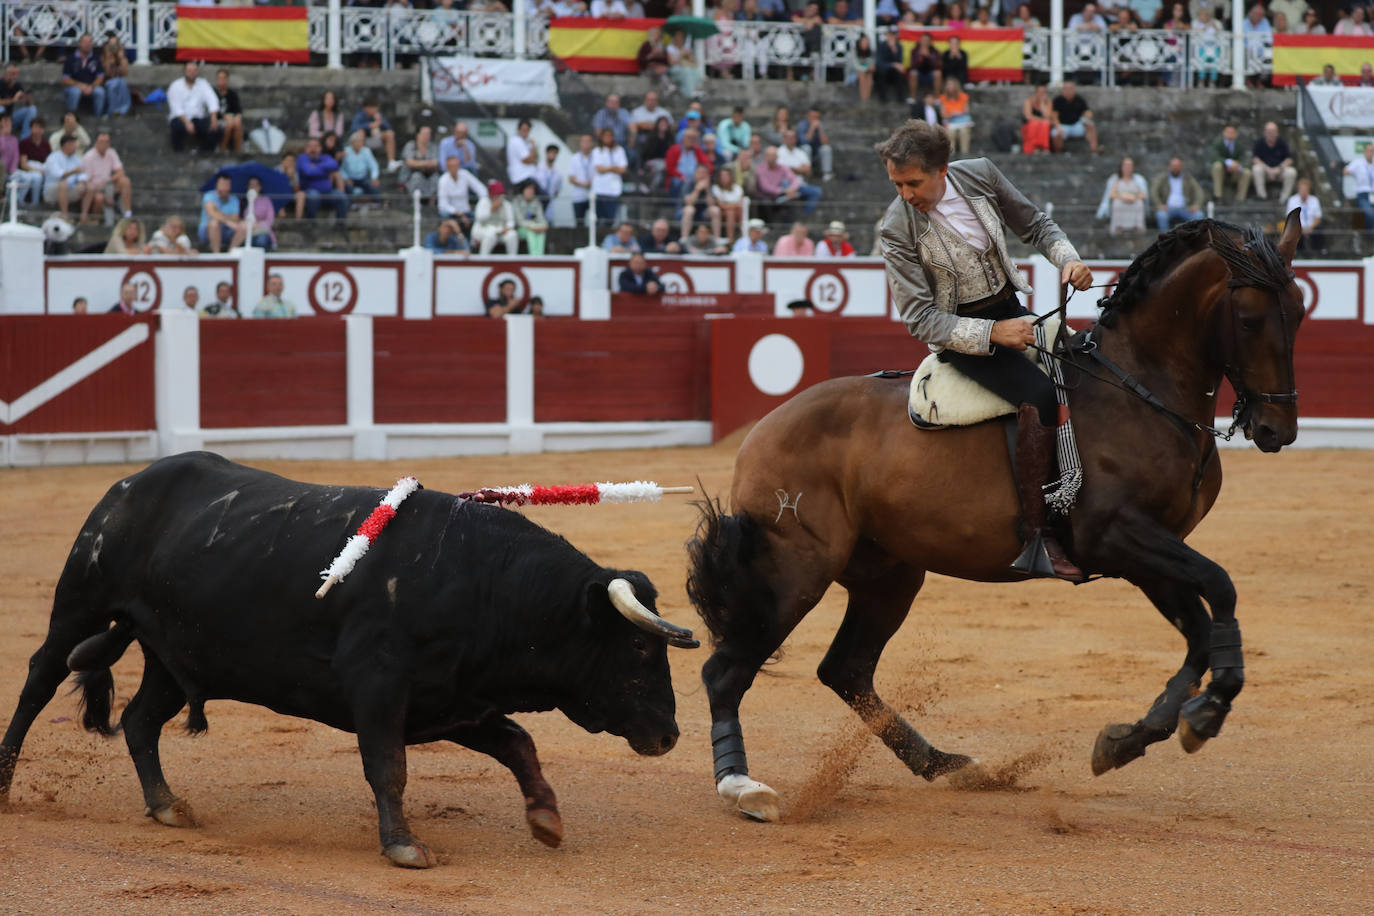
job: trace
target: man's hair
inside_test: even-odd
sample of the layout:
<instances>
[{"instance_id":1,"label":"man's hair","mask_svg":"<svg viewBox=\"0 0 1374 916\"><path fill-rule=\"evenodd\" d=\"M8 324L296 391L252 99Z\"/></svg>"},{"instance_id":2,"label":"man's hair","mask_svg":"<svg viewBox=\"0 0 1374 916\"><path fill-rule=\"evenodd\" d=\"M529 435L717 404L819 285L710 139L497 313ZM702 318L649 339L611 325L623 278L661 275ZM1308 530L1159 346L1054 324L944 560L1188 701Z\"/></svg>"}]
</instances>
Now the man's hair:
<instances>
[{"instance_id":1,"label":"man's hair","mask_svg":"<svg viewBox=\"0 0 1374 916\"><path fill-rule=\"evenodd\" d=\"M527 126L533 127L530 120L526 118L523 118L518 121L517 128Z\"/></svg>"},{"instance_id":2,"label":"man's hair","mask_svg":"<svg viewBox=\"0 0 1374 916\"><path fill-rule=\"evenodd\" d=\"M227 281L220 281L216 284L215 288L217 295L221 288L226 287L230 288L231 293L233 288L231 283Z\"/></svg>"},{"instance_id":3,"label":"man's hair","mask_svg":"<svg viewBox=\"0 0 1374 916\"><path fill-rule=\"evenodd\" d=\"M43 118L37 117L32 119L30 123L30 129L35 125L46 128L46 123Z\"/></svg>"},{"instance_id":4,"label":"man's hair","mask_svg":"<svg viewBox=\"0 0 1374 916\"><path fill-rule=\"evenodd\" d=\"M556 144L550 143L545 148L545 153L551 151L560 152L560 147Z\"/></svg>"},{"instance_id":5,"label":"man's hair","mask_svg":"<svg viewBox=\"0 0 1374 916\"><path fill-rule=\"evenodd\" d=\"M365 98L362 104L362 108L375 107L379 106L378 100L374 97L369 96Z\"/></svg>"},{"instance_id":6,"label":"man's hair","mask_svg":"<svg viewBox=\"0 0 1374 916\"><path fill-rule=\"evenodd\" d=\"M875 145L875 150L883 162L899 166L916 165L924 171L933 173L948 165L951 148L950 137L943 127L929 124L922 120L911 119L895 129L889 138Z\"/></svg>"}]
</instances>

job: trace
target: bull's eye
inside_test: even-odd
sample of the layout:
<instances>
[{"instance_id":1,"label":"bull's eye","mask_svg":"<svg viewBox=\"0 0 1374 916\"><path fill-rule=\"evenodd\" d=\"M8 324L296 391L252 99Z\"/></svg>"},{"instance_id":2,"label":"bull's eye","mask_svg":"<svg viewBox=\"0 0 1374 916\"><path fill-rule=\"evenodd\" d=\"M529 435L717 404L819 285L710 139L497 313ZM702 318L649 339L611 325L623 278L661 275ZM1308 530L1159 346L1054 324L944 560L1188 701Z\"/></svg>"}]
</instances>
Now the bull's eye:
<instances>
[{"instance_id":1,"label":"bull's eye","mask_svg":"<svg viewBox=\"0 0 1374 916\"><path fill-rule=\"evenodd\" d=\"M1263 319L1255 317L1243 317L1240 322L1242 329L1248 332L1256 332L1260 330L1263 324Z\"/></svg>"}]
</instances>

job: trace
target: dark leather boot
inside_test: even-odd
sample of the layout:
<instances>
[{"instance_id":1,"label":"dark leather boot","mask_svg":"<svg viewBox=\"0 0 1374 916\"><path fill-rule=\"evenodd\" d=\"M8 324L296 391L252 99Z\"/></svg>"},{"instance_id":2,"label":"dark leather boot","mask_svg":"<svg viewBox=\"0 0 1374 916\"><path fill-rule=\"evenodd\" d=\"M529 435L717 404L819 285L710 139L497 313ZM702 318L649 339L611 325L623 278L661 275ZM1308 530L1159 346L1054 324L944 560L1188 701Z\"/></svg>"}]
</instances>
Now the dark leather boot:
<instances>
[{"instance_id":1,"label":"dark leather boot","mask_svg":"<svg viewBox=\"0 0 1374 916\"><path fill-rule=\"evenodd\" d=\"M1032 405L1024 404L1019 407L1016 449L1017 485L1028 540L1011 567L1029 577L1053 577L1078 582L1086 576L1068 557L1047 524L1047 506L1044 500L1043 485L1048 482L1053 464L1051 458L1055 442L1054 429L1040 424L1038 410Z\"/></svg>"}]
</instances>

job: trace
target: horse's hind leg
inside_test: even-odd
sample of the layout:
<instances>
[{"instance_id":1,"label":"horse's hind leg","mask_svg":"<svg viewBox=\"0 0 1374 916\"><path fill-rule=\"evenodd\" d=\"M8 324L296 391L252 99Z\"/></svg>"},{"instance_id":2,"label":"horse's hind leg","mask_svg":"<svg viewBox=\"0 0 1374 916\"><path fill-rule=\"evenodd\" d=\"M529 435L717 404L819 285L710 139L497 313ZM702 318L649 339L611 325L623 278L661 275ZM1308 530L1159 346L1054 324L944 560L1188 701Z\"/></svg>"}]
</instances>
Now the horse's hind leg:
<instances>
[{"instance_id":1,"label":"horse's hind leg","mask_svg":"<svg viewBox=\"0 0 1374 916\"><path fill-rule=\"evenodd\" d=\"M1092 754L1092 768L1095 776L1120 767L1145 754L1148 745L1168 738L1175 730L1183 704L1196 693L1207 667L1208 643L1211 620L1197 593L1191 589L1173 582L1136 582L1160 612L1187 639L1187 653L1181 668L1169 681L1146 715L1133 724L1114 724L1105 726L1097 737Z\"/></svg>"},{"instance_id":2,"label":"horse's hind leg","mask_svg":"<svg viewBox=\"0 0 1374 916\"><path fill-rule=\"evenodd\" d=\"M186 703L186 696L180 685L160 660L144 647L145 660L143 680L138 690L125 709L122 718L127 745L143 790L147 815L168 826L196 827L195 818L189 806L174 794L166 783L160 763L159 744L162 728Z\"/></svg>"},{"instance_id":3,"label":"horse's hind leg","mask_svg":"<svg viewBox=\"0 0 1374 916\"><path fill-rule=\"evenodd\" d=\"M974 762L970 757L938 751L879 696L874 688L874 673L885 646L903 622L924 580L925 571L908 567L898 567L881 577L849 583L842 579L849 592L849 601L844 620L818 670L819 679L841 697L912 772L930 781Z\"/></svg>"}]
</instances>

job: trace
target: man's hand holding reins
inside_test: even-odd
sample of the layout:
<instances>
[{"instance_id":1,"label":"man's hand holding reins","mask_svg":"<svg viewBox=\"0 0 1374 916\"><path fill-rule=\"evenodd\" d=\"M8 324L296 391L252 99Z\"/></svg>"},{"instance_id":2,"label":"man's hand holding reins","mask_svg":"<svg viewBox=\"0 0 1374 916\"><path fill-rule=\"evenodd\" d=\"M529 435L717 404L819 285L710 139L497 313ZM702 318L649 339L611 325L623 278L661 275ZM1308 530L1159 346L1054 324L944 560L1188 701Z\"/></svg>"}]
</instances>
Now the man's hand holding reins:
<instances>
[{"instance_id":1,"label":"man's hand holding reins","mask_svg":"<svg viewBox=\"0 0 1374 916\"><path fill-rule=\"evenodd\" d=\"M990 341L994 345L1007 347L1019 350L1024 350L1034 342L1034 329L1031 321L1025 318L1011 318L997 321L993 325Z\"/></svg>"},{"instance_id":2,"label":"man's hand holding reins","mask_svg":"<svg viewBox=\"0 0 1374 916\"><path fill-rule=\"evenodd\" d=\"M1061 273L1061 283L1067 283L1071 284L1080 291L1088 289L1092 283L1092 274L1086 264L1078 260L1070 260L1064 264Z\"/></svg>"}]
</instances>

